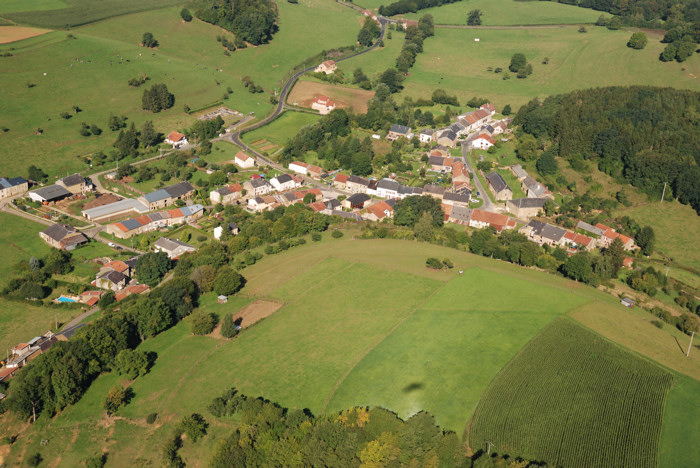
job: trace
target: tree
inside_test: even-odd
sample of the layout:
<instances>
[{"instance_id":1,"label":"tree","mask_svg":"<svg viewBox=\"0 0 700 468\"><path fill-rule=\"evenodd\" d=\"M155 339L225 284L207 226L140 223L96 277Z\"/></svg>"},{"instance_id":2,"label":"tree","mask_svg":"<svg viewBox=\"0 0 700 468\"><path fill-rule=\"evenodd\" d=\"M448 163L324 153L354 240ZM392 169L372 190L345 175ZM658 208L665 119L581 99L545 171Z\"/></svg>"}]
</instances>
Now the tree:
<instances>
[{"instance_id":1,"label":"tree","mask_svg":"<svg viewBox=\"0 0 700 468\"><path fill-rule=\"evenodd\" d=\"M175 100L174 95L169 92L167 86L162 83L153 85L150 89L145 89L142 98L142 107L144 110L148 110L155 113L171 108L174 104Z\"/></svg>"},{"instance_id":2,"label":"tree","mask_svg":"<svg viewBox=\"0 0 700 468\"><path fill-rule=\"evenodd\" d=\"M136 264L136 274L140 282L154 287L171 268L171 261L165 252L150 252L139 257Z\"/></svg>"},{"instance_id":3,"label":"tree","mask_svg":"<svg viewBox=\"0 0 700 468\"><path fill-rule=\"evenodd\" d=\"M141 350L124 349L115 357L115 367L118 373L125 376L130 380L132 380L147 373L149 364L147 354Z\"/></svg>"},{"instance_id":4,"label":"tree","mask_svg":"<svg viewBox=\"0 0 700 468\"><path fill-rule=\"evenodd\" d=\"M593 272L591 260L588 254L584 252L579 252L568 258L561 268L565 274L565 275L577 281L587 282L590 279Z\"/></svg>"},{"instance_id":5,"label":"tree","mask_svg":"<svg viewBox=\"0 0 700 468\"><path fill-rule=\"evenodd\" d=\"M637 234L635 240L637 244L640 248L643 254L649 256L654 252L655 244L655 232L651 226L643 226Z\"/></svg>"},{"instance_id":6,"label":"tree","mask_svg":"<svg viewBox=\"0 0 700 468\"><path fill-rule=\"evenodd\" d=\"M481 17L482 13L479 9L474 9L469 12L467 20L467 25L472 26L478 26L482 24L482 22Z\"/></svg>"},{"instance_id":7,"label":"tree","mask_svg":"<svg viewBox=\"0 0 700 468\"><path fill-rule=\"evenodd\" d=\"M418 28L421 32L424 38L430 37L434 35L434 17L430 14L425 14L419 19L418 24Z\"/></svg>"},{"instance_id":8,"label":"tree","mask_svg":"<svg viewBox=\"0 0 700 468\"><path fill-rule=\"evenodd\" d=\"M143 47L152 48L154 48L158 46L158 41L154 38L153 34L149 32L145 32L143 35L141 43Z\"/></svg>"},{"instance_id":9,"label":"tree","mask_svg":"<svg viewBox=\"0 0 700 468\"><path fill-rule=\"evenodd\" d=\"M409 196L398 202L395 207L394 212L394 224L413 227L420 219L424 211L430 213L434 227L439 227L443 225L444 221L444 214L442 210L440 200L429 196Z\"/></svg>"},{"instance_id":10,"label":"tree","mask_svg":"<svg viewBox=\"0 0 700 468\"><path fill-rule=\"evenodd\" d=\"M538 145L536 140L531 134L526 134L521 137L519 142L516 148L516 153L519 158L525 161L533 160L537 155L537 151Z\"/></svg>"},{"instance_id":11,"label":"tree","mask_svg":"<svg viewBox=\"0 0 700 468\"><path fill-rule=\"evenodd\" d=\"M501 113L503 114L501 115L507 116L511 114L512 112L511 107L508 103L507 105L505 105Z\"/></svg>"},{"instance_id":12,"label":"tree","mask_svg":"<svg viewBox=\"0 0 700 468\"><path fill-rule=\"evenodd\" d=\"M556 174L558 169L556 160L553 151L548 150L543 153L542 154L537 161L536 166L539 173L544 176L552 175Z\"/></svg>"},{"instance_id":13,"label":"tree","mask_svg":"<svg viewBox=\"0 0 700 468\"><path fill-rule=\"evenodd\" d=\"M21 285L18 292L21 297L28 299L42 299L46 296L46 292L43 286L35 282L27 281Z\"/></svg>"},{"instance_id":14,"label":"tree","mask_svg":"<svg viewBox=\"0 0 700 468\"><path fill-rule=\"evenodd\" d=\"M423 241L427 242L431 240L433 236L433 219L431 215L428 211L424 211L415 225L414 230L417 239Z\"/></svg>"},{"instance_id":15,"label":"tree","mask_svg":"<svg viewBox=\"0 0 700 468\"><path fill-rule=\"evenodd\" d=\"M152 121L145 121L140 133L141 142L145 148L147 148L156 144L159 143L159 135L155 129Z\"/></svg>"},{"instance_id":16,"label":"tree","mask_svg":"<svg viewBox=\"0 0 700 468\"><path fill-rule=\"evenodd\" d=\"M228 267L221 267L217 273L213 286L214 291L219 295L224 295L226 296L234 294L240 290L245 283L245 279L235 271Z\"/></svg>"},{"instance_id":17,"label":"tree","mask_svg":"<svg viewBox=\"0 0 700 468\"><path fill-rule=\"evenodd\" d=\"M41 170L41 169L34 165L30 165L28 169L28 179L32 181L39 182L44 182L49 176Z\"/></svg>"},{"instance_id":18,"label":"tree","mask_svg":"<svg viewBox=\"0 0 700 468\"><path fill-rule=\"evenodd\" d=\"M678 49L677 43L671 43L666 46L660 55L660 59L665 62L671 61L675 59Z\"/></svg>"},{"instance_id":19,"label":"tree","mask_svg":"<svg viewBox=\"0 0 700 468\"><path fill-rule=\"evenodd\" d=\"M105 309L115 302L115 293L112 291L106 291L100 298L98 304L99 308L103 310Z\"/></svg>"},{"instance_id":20,"label":"tree","mask_svg":"<svg viewBox=\"0 0 700 468\"><path fill-rule=\"evenodd\" d=\"M609 259L612 270L610 277L616 277L619 270L622 267L625 255L624 250L624 246L622 242L619 238L616 238L604 252L603 255Z\"/></svg>"},{"instance_id":21,"label":"tree","mask_svg":"<svg viewBox=\"0 0 700 468\"><path fill-rule=\"evenodd\" d=\"M510 71L515 73L522 69L524 69L527 63L527 59L523 53L517 53L512 56L509 68Z\"/></svg>"},{"instance_id":22,"label":"tree","mask_svg":"<svg viewBox=\"0 0 700 468\"><path fill-rule=\"evenodd\" d=\"M221 327L221 335L228 340L229 339L234 337L238 334L238 330L235 323L233 319L233 314L225 314L222 320Z\"/></svg>"},{"instance_id":23,"label":"tree","mask_svg":"<svg viewBox=\"0 0 700 468\"><path fill-rule=\"evenodd\" d=\"M203 417L196 413L184 417L179 425L179 429L186 434L188 438L194 442L196 442L206 434L208 425Z\"/></svg>"},{"instance_id":24,"label":"tree","mask_svg":"<svg viewBox=\"0 0 700 468\"><path fill-rule=\"evenodd\" d=\"M404 78L399 71L394 68L389 68L380 75L379 82L385 84L389 89L390 93L395 93L401 90L403 86L402 85Z\"/></svg>"},{"instance_id":25,"label":"tree","mask_svg":"<svg viewBox=\"0 0 700 468\"><path fill-rule=\"evenodd\" d=\"M607 26L608 30L618 30L621 28L622 24L621 20L619 16L614 16L608 21Z\"/></svg>"},{"instance_id":26,"label":"tree","mask_svg":"<svg viewBox=\"0 0 700 468\"><path fill-rule=\"evenodd\" d=\"M644 48L648 44L648 39L646 35L642 32L634 32L630 38L627 44L628 47L639 50Z\"/></svg>"},{"instance_id":27,"label":"tree","mask_svg":"<svg viewBox=\"0 0 700 468\"><path fill-rule=\"evenodd\" d=\"M106 410L108 415L112 415L122 406L128 403L129 398L129 394L128 390L124 388L120 385L116 385L110 389L103 404L104 409Z\"/></svg>"},{"instance_id":28,"label":"tree","mask_svg":"<svg viewBox=\"0 0 700 468\"><path fill-rule=\"evenodd\" d=\"M441 269L443 268L443 264L438 258L432 257L430 257L426 259L426 266L427 268L436 269Z\"/></svg>"},{"instance_id":29,"label":"tree","mask_svg":"<svg viewBox=\"0 0 700 468\"><path fill-rule=\"evenodd\" d=\"M368 29L364 27L359 30L357 41L362 45L366 47L371 46L373 42L373 39L372 34Z\"/></svg>"},{"instance_id":30,"label":"tree","mask_svg":"<svg viewBox=\"0 0 700 468\"><path fill-rule=\"evenodd\" d=\"M212 290L216 274L216 270L210 265L203 265L198 267L193 270L189 277L197 286L200 291L204 293Z\"/></svg>"},{"instance_id":31,"label":"tree","mask_svg":"<svg viewBox=\"0 0 700 468\"><path fill-rule=\"evenodd\" d=\"M362 176L366 176L372 173L371 155L364 153L357 153L352 156L351 163L351 170L354 175Z\"/></svg>"},{"instance_id":32,"label":"tree","mask_svg":"<svg viewBox=\"0 0 700 468\"><path fill-rule=\"evenodd\" d=\"M183 8L180 13L181 18L186 22L190 22L192 19L192 15L188 9L184 8Z\"/></svg>"},{"instance_id":33,"label":"tree","mask_svg":"<svg viewBox=\"0 0 700 468\"><path fill-rule=\"evenodd\" d=\"M191 331L195 335L206 335L212 332L214 328L216 322L213 314L201 311L192 315Z\"/></svg>"}]
</instances>

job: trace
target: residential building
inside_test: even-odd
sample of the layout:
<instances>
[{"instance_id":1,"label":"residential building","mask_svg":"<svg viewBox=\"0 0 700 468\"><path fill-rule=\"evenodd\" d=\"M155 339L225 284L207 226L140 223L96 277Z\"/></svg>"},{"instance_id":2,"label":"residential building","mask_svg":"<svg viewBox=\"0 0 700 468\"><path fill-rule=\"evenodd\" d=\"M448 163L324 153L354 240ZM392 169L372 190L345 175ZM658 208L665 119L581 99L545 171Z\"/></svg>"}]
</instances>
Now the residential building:
<instances>
[{"instance_id":1,"label":"residential building","mask_svg":"<svg viewBox=\"0 0 700 468\"><path fill-rule=\"evenodd\" d=\"M94 285L100 288L114 291L118 291L125 287L129 278L123 274L113 270L101 274L97 279L96 278Z\"/></svg>"},{"instance_id":2,"label":"residential building","mask_svg":"<svg viewBox=\"0 0 700 468\"><path fill-rule=\"evenodd\" d=\"M522 181L522 190L526 193L528 197L533 198L549 198L553 200L554 198L553 194L543 185L535 180L535 179L527 175Z\"/></svg>"},{"instance_id":3,"label":"residential building","mask_svg":"<svg viewBox=\"0 0 700 468\"><path fill-rule=\"evenodd\" d=\"M453 170L454 158L447 158L440 156L429 156L429 162L432 171L439 172L450 172Z\"/></svg>"},{"instance_id":4,"label":"residential building","mask_svg":"<svg viewBox=\"0 0 700 468\"><path fill-rule=\"evenodd\" d=\"M409 139L413 137L413 135L411 132L411 128L409 127L397 124L393 124L390 129L386 137L387 140L393 141L403 137Z\"/></svg>"},{"instance_id":5,"label":"residential building","mask_svg":"<svg viewBox=\"0 0 700 468\"><path fill-rule=\"evenodd\" d=\"M112 271L116 271L128 277L132 276L132 266L123 261L116 260L107 263L101 266L99 271L95 277L98 278L105 273Z\"/></svg>"},{"instance_id":6,"label":"residential building","mask_svg":"<svg viewBox=\"0 0 700 468\"><path fill-rule=\"evenodd\" d=\"M500 174L494 171L490 173L485 176L490 189L491 189L495 196L497 200L508 200L512 199L512 192L508 185Z\"/></svg>"},{"instance_id":7,"label":"residential building","mask_svg":"<svg viewBox=\"0 0 700 468\"><path fill-rule=\"evenodd\" d=\"M579 229L583 230L592 234L598 238L602 237L605 232L605 230L584 222L580 220L577 224L576 228Z\"/></svg>"},{"instance_id":8,"label":"residential building","mask_svg":"<svg viewBox=\"0 0 700 468\"><path fill-rule=\"evenodd\" d=\"M442 200L443 203L448 205L469 207L469 203L471 194L470 191L460 193L448 192L444 193Z\"/></svg>"},{"instance_id":9,"label":"residential building","mask_svg":"<svg viewBox=\"0 0 700 468\"><path fill-rule=\"evenodd\" d=\"M472 213L473 210L461 205L452 205L452 208L448 217L448 221L456 224L465 225L469 225Z\"/></svg>"},{"instance_id":10,"label":"residential building","mask_svg":"<svg viewBox=\"0 0 700 468\"><path fill-rule=\"evenodd\" d=\"M152 211L166 207L174 203L179 200L186 201L192 199L196 189L188 182L181 182L168 187L154 191L137 198L140 202L147 206L150 211Z\"/></svg>"},{"instance_id":11,"label":"residential building","mask_svg":"<svg viewBox=\"0 0 700 468\"><path fill-rule=\"evenodd\" d=\"M107 225L105 232L122 239L130 238L134 235L152 231L165 227L172 226L193 221L200 218L203 214L203 206L199 203L174 209L149 213L133 218Z\"/></svg>"},{"instance_id":12,"label":"residential building","mask_svg":"<svg viewBox=\"0 0 700 468\"><path fill-rule=\"evenodd\" d=\"M73 250L79 245L88 242L88 238L83 233L78 231L72 226L61 224L53 224L43 231L39 232L39 236L52 247L62 250Z\"/></svg>"},{"instance_id":13,"label":"residential building","mask_svg":"<svg viewBox=\"0 0 700 468\"><path fill-rule=\"evenodd\" d=\"M519 232L524 234L533 241L541 245L546 244L554 247L559 246L564 244L564 236L567 232L565 229L549 224L534 220L530 220L528 224L520 228Z\"/></svg>"},{"instance_id":14,"label":"residential building","mask_svg":"<svg viewBox=\"0 0 700 468\"><path fill-rule=\"evenodd\" d=\"M465 114L459 117L460 121L464 124L466 121L466 126L465 130L468 132L472 132L478 129L487 122L491 115L488 110L483 109L479 109L479 110Z\"/></svg>"},{"instance_id":15,"label":"residential building","mask_svg":"<svg viewBox=\"0 0 700 468\"><path fill-rule=\"evenodd\" d=\"M303 175L307 175L308 173L308 164L304 162L296 161L295 161L288 165L289 169L295 172Z\"/></svg>"},{"instance_id":16,"label":"residential building","mask_svg":"<svg viewBox=\"0 0 700 468\"><path fill-rule=\"evenodd\" d=\"M153 245L156 252L165 252L170 259L176 258L185 253L190 252L194 252L196 248L186 243L176 239L161 237Z\"/></svg>"},{"instance_id":17,"label":"residential building","mask_svg":"<svg viewBox=\"0 0 700 468\"><path fill-rule=\"evenodd\" d=\"M337 64L332 60L328 60L323 62L314 69L315 74L316 73L321 73L330 74L334 73L337 68Z\"/></svg>"},{"instance_id":18,"label":"residential building","mask_svg":"<svg viewBox=\"0 0 700 468\"><path fill-rule=\"evenodd\" d=\"M453 185L460 183L465 183L468 187L471 183L471 179L466 167L461 161L456 161L452 166L452 179Z\"/></svg>"},{"instance_id":19,"label":"residential building","mask_svg":"<svg viewBox=\"0 0 700 468\"><path fill-rule=\"evenodd\" d=\"M324 115L329 113L336 108L336 103L332 99L327 96L323 95L318 96L314 97L311 108L319 111L319 114Z\"/></svg>"},{"instance_id":20,"label":"residential building","mask_svg":"<svg viewBox=\"0 0 700 468\"><path fill-rule=\"evenodd\" d=\"M354 193L366 193L367 189L369 185L369 180L358 176L352 175L347 178L346 184L346 189Z\"/></svg>"},{"instance_id":21,"label":"residential building","mask_svg":"<svg viewBox=\"0 0 700 468\"><path fill-rule=\"evenodd\" d=\"M213 204L217 204L220 203L225 205L230 204L239 199L243 196L243 187L239 184L236 183L223 187L214 190L210 192L210 199Z\"/></svg>"},{"instance_id":22,"label":"residential building","mask_svg":"<svg viewBox=\"0 0 700 468\"><path fill-rule=\"evenodd\" d=\"M602 247L609 247L613 240L618 239L622 242L625 250L633 250L635 247L634 240L631 238L616 232L614 229L608 226L599 223L594 226L604 231L598 241Z\"/></svg>"},{"instance_id":23,"label":"residential building","mask_svg":"<svg viewBox=\"0 0 700 468\"><path fill-rule=\"evenodd\" d=\"M264 195L269 193L273 191L274 187L267 180L263 178L256 178L245 182L243 185L244 189L247 191L247 195L253 197Z\"/></svg>"},{"instance_id":24,"label":"residential building","mask_svg":"<svg viewBox=\"0 0 700 468\"><path fill-rule=\"evenodd\" d=\"M458 136L454 131L449 129L441 132L438 136L437 140L438 144L450 148L456 148Z\"/></svg>"},{"instance_id":25,"label":"residential building","mask_svg":"<svg viewBox=\"0 0 700 468\"><path fill-rule=\"evenodd\" d=\"M176 131L172 131L165 139L165 143L171 145L174 149L178 149L188 144L188 142L184 134L182 134Z\"/></svg>"},{"instance_id":26,"label":"residential building","mask_svg":"<svg viewBox=\"0 0 700 468\"><path fill-rule=\"evenodd\" d=\"M142 214L149 211L147 206L137 199L125 199L118 201L93 208L86 209L81 212L83 216L92 221L99 222L104 222L130 215Z\"/></svg>"},{"instance_id":27,"label":"residential building","mask_svg":"<svg viewBox=\"0 0 700 468\"><path fill-rule=\"evenodd\" d=\"M77 173L58 180L56 184L61 186L73 194L83 194L88 191L93 191L93 184L87 179L81 175Z\"/></svg>"},{"instance_id":28,"label":"residential building","mask_svg":"<svg viewBox=\"0 0 700 468\"><path fill-rule=\"evenodd\" d=\"M308 165L307 166L307 174L311 177L319 180L324 172L322 168L318 166L310 164Z\"/></svg>"},{"instance_id":29,"label":"residential building","mask_svg":"<svg viewBox=\"0 0 700 468\"><path fill-rule=\"evenodd\" d=\"M346 189L346 185L349 178L349 176L345 174L341 174L339 173L334 177L333 182L333 186L340 189Z\"/></svg>"},{"instance_id":30,"label":"residential building","mask_svg":"<svg viewBox=\"0 0 700 468\"><path fill-rule=\"evenodd\" d=\"M377 186L377 196L385 198L398 198L401 185L400 183L392 179L385 178L378 181Z\"/></svg>"},{"instance_id":31,"label":"residential building","mask_svg":"<svg viewBox=\"0 0 700 468\"><path fill-rule=\"evenodd\" d=\"M547 199L543 198L521 198L517 199L508 200L506 204L506 210L519 218L529 218L537 216L542 210L543 212L544 205Z\"/></svg>"},{"instance_id":32,"label":"residential building","mask_svg":"<svg viewBox=\"0 0 700 468\"><path fill-rule=\"evenodd\" d=\"M240 231L238 225L234 223L228 223L227 227L220 226L215 227L213 231L215 239L220 240L224 232L224 229L227 229L230 234L234 235L238 235Z\"/></svg>"},{"instance_id":33,"label":"residential building","mask_svg":"<svg viewBox=\"0 0 700 468\"><path fill-rule=\"evenodd\" d=\"M568 230L565 234L562 242L567 245L574 249L584 249L589 251L595 248L596 244L595 240L592 238L584 235L569 231Z\"/></svg>"},{"instance_id":34,"label":"residential building","mask_svg":"<svg viewBox=\"0 0 700 468\"><path fill-rule=\"evenodd\" d=\"M9 178L2 177L0 180L0 199L5 198L11 197L22 194L28 190L28 181L21 177Z\"/></svg>"},{"instance_id":35,"label":"residential building","mask_svg":"<svg viewBox=\"0 0 700 468\"><path fill-rule=\"evenodd\" d=\"M494 146L495 142L489 134L486 133L482 133L472 140L471 144L473 148L478 149L486 150L493 146Z\"/></svg>"},{"instance_id":36,"label":"residential building","mask_svg":"<svg viewBox=\"0 0 700 468\"><path fill-rule=\"evenodd\" d=\"M363 214L363 218L373 221L379 221L385 218L393 218L393 206L389 205L386 201L381 201L372 205L367 208L367 212Z\"/></svg>"},{"instance_id":37,"label":"residential building","mask_svg":"<svg viewBox=\"0 0 700 468\"><path fill-rule=\"evenodd\" d=\"M247 154L242 151L238 151L234 158L234 163L238 166L245 169L249 168L253 168L255 165L255 160Z\"/></svg>"},{"instance_id":38,"label":"residential building","mask_svg":"<svg viewBox=\"0 0 700 468\"><path fill-rule=\"evenodd\" d=\"M354 212L347 212L339 210L334 210L329 214L332 216L337 216L341 218L347 219L351 219L357 221L363 221L363 219L358 213Z\"/></svg>"},{"instance_id":39,"label":"residential building","mask_svg":"<svg viewBox=\"0 0 700 468\"><path fill-rule=\"evenodd\" d=\"M54 203L66 198L72 196L72 193L60 185L50 185L27 193L30 199L45 204Z\"/></svg>"},{"instance_id":40,"label":"residential building","mask_svg":"<svg viewBox=\"0 0 700 468\"><path fill-rule=\"evenodd\" d=\"M505 121L501 121L493 125L493 129L492 135L498 135L503 133L506 132L507 128L507 124Z\"/></svg>"},{"instance_id":41,"label":"residential building","mask_svg":"<svg viewBox=\"0 0 700 468\"><path fill-rule=\"evenodd\" d=\"M371 199L367 194L361 193L356 193L343 200L341 203L343 207L353 209L363 209L367 205L368 205Z\"/></svg>"},{"instance_id":42,"label":"residential building","mask_svg":"<svg viewBox=\"0 0 700 468\"><path fill-rule=\"evenodd\" d=\"M519 182L521 182L526 178L528 177L528 173L524 170L520 164L516 164L511 166L510 167L511 172L515 175Z\"/></svg>"},{"instance_id":43,"label":"residential building","mask_svg":"<svg viewBox=\"0 0 700 468\"><path fill-rule=\"evenodd\" d=\"M270 180L270 184L278 191L284 191L293 189L297 187L298 185L290 175L285 173L286 174L281 174L275 177Z\"/></svg>"},{"instance_id":44,"label":"residential building","mask_svg":"<svg viewBox=\"0 0 700 468\"><path fill-rule=\"evenodd\" d=\"M423 195L429 195L442 201L444 195L446 191L446 188L442 186L430 184L428 184L423 187Z\"/></svg>"},{"instance_id":45,"label":"residential building","mask_svg":"<svg viewBox=\"0 0 700 468\"><path fill-rule=\"evenodd\" d=\"M425 128L420 132L419 137L420 142L425 143L429 143L433 141L436 135L436 134L435 130L429 128Z\"/></svg>"},{"instance_id":46,"label":"residential building","mask_svg":"<svg viewBox=\"0 0 700 468\"><path fill-rule=\"evenodd\" d=\"M486 111L491 115L495 114L495 106L491 103L487 103L480 106L481 111L482 110L484 110Z\"/></svg>"},{"instance_id":47,"label":"residential building","mask_svg":"<svg viewBox=\"0 0 700 468\"><path fill-rule=\"evenodd\" d=\"M516 223L506 215L490 212L478 209L473 209L469 221L469 226L472 227L481 229L491 226L495 227L499 232L505 229L511 229L515 227Z\"/></svg>"}]
</instances>

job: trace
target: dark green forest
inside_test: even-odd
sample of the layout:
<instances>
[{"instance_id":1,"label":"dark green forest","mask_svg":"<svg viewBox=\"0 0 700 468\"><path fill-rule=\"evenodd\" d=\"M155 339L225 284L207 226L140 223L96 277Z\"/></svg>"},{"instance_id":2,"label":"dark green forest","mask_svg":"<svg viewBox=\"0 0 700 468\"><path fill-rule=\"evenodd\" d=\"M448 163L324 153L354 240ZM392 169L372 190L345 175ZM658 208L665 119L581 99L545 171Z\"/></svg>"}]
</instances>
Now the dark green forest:
<instances>
[{"instance_id":1,"label":"dark green forest","mask_svg":"<svg viewBox=\"0 0 700 468\"><path fill-rule=\"evenodd\" d=\"M617 0L557 0L560 3L598 10L621 16L624 22L630 25L669 29L685 23L700 23L700 1L696 0L629 0L624 2Z\"/></svg>"},{"instance_id":2,"label":"dark green forest","mask_svg":"<svg viewBox=\"0 0 700 468\"><path fill-rule=\"evenodd\" d=\"M391 16L408 13L414 13L420 10L457 2L462 0L400 0L385 6L383 5L379 6L378 14L385 16Z\"/></svg>"},{"instance_id":3,"label":"dark green forest","mask_svg":"<svg viewBox=\"0 0 700 468\"><path fill-rule=\"evenodd\" d=\"M596 162L600 170L619 180L627 182L641 189L651 197L659 199L665 183L668 183L666 197L674 196L683 204L689 204L700 214L700 92L650 87L610 87L578 91L549 97L542 102L536 98L521 108L514 121L526 133L535 137L542 148L547 148L565 159L580 158Z\"/></svg>"},{"instance_id":4,"label":"dark green forest","mask_svg":"<svg viewBox=\"0 0 700 468\"><path fill-rule=\"evenodd\" d=\"M240 0L236 2L232 0L208 0L198 6L194 14L201 20L221 27L234 33L237 37L251 44L258 45L269 42L276 31L277 9L273 2L266 0Z\"/></svg>"}]
</instances>

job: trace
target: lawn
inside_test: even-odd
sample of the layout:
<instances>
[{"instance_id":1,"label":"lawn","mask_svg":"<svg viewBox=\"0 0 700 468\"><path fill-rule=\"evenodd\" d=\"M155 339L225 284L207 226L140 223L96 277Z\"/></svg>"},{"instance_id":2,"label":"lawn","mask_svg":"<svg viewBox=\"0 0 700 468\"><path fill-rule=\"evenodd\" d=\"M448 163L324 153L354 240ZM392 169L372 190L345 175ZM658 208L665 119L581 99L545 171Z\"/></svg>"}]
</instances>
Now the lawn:
<instances>
[{"instance_id":1,"label":"lawn","mask_svg":"<svg viewBox=\"0 0 700 468\"><path fill-rule=\"evenodd\" d=\"M541 2L506 0L468 0L423 10L401 16L411 19L417 19L426 14L432 14L436 24L447 24L466 25L467 16L471 10L477 9L482 12L482 24L486 26L497 25L537 25L594 23L601 14L606 17L611 16L607 13L554 2Z\"/></svg>"},{"instance_id":2,"label":"lawn","mask_svg":"<svg viewBox=\"0 0 700 468\"><path fill-rule=\"evenodd\" d=\"M509 362L493 381L483 396L474 414L470 432L470 445L474 450L487 449L487 440L496 452L520 456L526 459L546 462L550 466L583 466L656 467L658 450L666 396L673 382L673 375L660 367L636 356L567 319L560 319L547 327Z\"/></svg>"},{"instance_id":3,"label":"lawn","mask_svg":"<svg viewBox=\"0 0 700 468\"><path fill-rule=\"evenodd\" d=\"M48 226L8 213L0 212L0 245L2 245L2 249L0 249L0 263L6 266L5 272L0 277L0 287L4 287L11 277L11 268L21 260L29 260L32 256L40 258L49 253L50 247L39 237L39 233L48 227Z\"/></svg>"},{"instance_id":4,"label":"lawn","mask_svg":"<svg viewBox=\"0 0 700 468\"><path fill-rule=\"evenodd\" d=\"M657 59L664 46L658 36L652 36L647 47L639 52L626 47L630 32L591 27L586 34L579 33L577 26L570 27L541 29L477 30L435 29L435 36L425 40L424 53L418 55L416 62L404 84L403 96L428 98L435 88L443 88L451 94L456 94L462 104L475 95L489 99L500 109L506 104L511 104L514 110L531 99L591 87L621 85L644 85L667 86L671 83L677 88L699 90L700 86L694 76L700 75L700 57L695 56L684 63L662 63ZM504 74L486 71L488 67L507 69L511 56L517 52L523 52L534 67L534 73L526 79L517 79L513 74L509 80L502 80ZM546 56L550 60L546 66L541 63ZM531 3L540 7L548 2Z\"/></svg>"},{"instance_id":5,"label":"lawn","mask_svg":"<svg viewBox=\"0 0 700 468\"><path fill-rule=\"evenodd\" d=\"M244 134L243 137L244 142L256 148L259 152L264 153L272 154L278 151L284 146L287 141L295 136L303 126L312 124L318 121L320 116L313 114L302 112L287 111L268 125Z\"/></svg>"}]
</instances>

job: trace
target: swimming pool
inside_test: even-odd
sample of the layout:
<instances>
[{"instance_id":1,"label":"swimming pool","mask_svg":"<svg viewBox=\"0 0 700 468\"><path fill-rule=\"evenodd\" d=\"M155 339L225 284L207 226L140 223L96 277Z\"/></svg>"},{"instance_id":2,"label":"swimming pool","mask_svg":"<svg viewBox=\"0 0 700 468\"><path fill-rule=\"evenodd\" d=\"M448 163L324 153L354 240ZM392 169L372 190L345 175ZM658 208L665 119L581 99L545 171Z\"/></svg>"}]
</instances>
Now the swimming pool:
<instances>
[{"instance_id":1,"label":"swimming pool","mask_svg":"<svg viewBox=\"0 0 700 468\"><path fill-rule=\"evenodd\" d=\"M65 296L61 296L56 299L58 303L59 302L77 302L77 300Z\"/></svg>"}]
</instances>

